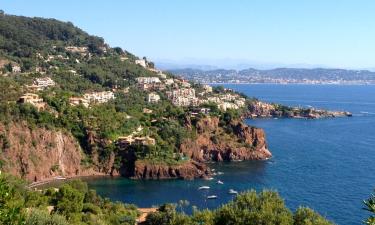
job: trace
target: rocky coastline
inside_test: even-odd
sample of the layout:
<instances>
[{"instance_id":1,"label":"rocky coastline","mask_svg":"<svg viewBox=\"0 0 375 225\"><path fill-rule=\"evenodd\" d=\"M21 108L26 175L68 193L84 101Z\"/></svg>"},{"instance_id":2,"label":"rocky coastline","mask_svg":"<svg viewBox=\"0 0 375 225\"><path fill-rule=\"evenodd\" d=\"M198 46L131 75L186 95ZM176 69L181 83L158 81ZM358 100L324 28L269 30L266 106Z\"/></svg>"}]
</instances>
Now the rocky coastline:
<instances>
[{"instance_id":1,"label":"rocky coastline","mask_svg":"<svg viewBox=\"0 0 375 225\"><path fill-rule=\"evenodd\" d=\"M283 118L306 119L319 119L326 118L347 117L351 117L352 113L345 111L332 111L320 109L316 109L311 107L307 108L294 107L290 107L278 104L262 102L260 101L254 101L249 104L245 113L243 114L243 118L249 119L260 118Z\"/></svg>"},{"instance_id":2,"label":"rocky coastline","mask_svg":"<svg viewBox=\"0 0 375 225\"><path fill-rule=\"evenodd\" d=\"M0 159L2 163L2 171L21 177L31 182L52 181L56 179L61 179L88 176L101 176L106 175L127 177L133 179L186 179L207 178L211 176L211 171L206 163L213 161L265 160L273 156L268 149L263 129L248 126L241 121L232 121L223 128L218 117L207 117L200 119L196 125L196 139L187 139L180 145L180 153L185 155L187 159L177 164L157 163L145 160L137 160L128 155L127 161L132 163L125 166L116 167L115 162L116 154L111 154L106 161L99 162L97 145L107 145L109 140L102 140L96 137L94 133L89 133L87 142L88 148L84 152L75 138L68 132L59 131L36 127L32 128L28 127L26 122L5 124L0 124L0 128L2 152ZM84 164L85 158L89 157L93 165L88 166Z\"/></svg>"}]
</instances>

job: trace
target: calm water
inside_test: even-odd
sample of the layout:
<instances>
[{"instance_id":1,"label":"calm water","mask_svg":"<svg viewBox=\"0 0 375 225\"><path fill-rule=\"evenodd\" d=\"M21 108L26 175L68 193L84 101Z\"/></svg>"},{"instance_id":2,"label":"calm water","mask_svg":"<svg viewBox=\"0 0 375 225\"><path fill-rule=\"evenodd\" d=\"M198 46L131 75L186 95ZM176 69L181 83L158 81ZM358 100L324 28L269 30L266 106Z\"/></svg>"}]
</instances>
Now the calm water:
<instances>
[{"instance_id":1,"label":"calm water","mask_svg":"<svg viewBox=\"0 0 375 225\"><path fill-rule=\"evenodd\" d=\"M362 200L368 197L375 186L375 86L321 86L299 85L228 85L226 86L263 100L297 106L311 106L337 110L346 110L354 113L354 117L348 118L313 120L270 119L256 120L248 120L247 123L265 129L270 149L274 156L271 160L264 162L248 162L211 164L217 170L225 173L215 178L224 181L224 185L219 185L214 181L197 180L193 181L133 181L121 178L109 179L90 180L89 185L103 195L112 199L136 204L141 207L147 207L167 202L176 202L184 198L200 208L215 208L228 201L233 197L227 194L230 187L239 191L250 189L261 190L265 188L277 190L285 200L288 207L294 210L299 205L309 206L324 215L338 224L359 224L368 215L362 209ZM202 185L211 185L211 190L198 192L197 188ZM205 196L212 194L219 195L217 200L205 200Z\"/></svg>"}]
</instances>

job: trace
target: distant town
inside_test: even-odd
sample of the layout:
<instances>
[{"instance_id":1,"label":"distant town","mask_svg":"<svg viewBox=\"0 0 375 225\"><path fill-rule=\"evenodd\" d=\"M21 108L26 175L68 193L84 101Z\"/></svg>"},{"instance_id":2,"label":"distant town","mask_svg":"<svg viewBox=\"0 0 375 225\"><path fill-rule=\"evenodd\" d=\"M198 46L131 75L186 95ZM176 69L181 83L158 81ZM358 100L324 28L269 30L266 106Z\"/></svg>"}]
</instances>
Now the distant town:
<instances>
[{"instance_id":1,"label":"distant town","mask_svg":"<svg viewBox=\"0 0 375 225\"><path fill-rule=\"evenodd\" d=\"M375 73L367 70L355 70L333 69L325 69L321 68L315 69L305 69L285 68L281 68L269 70L258 70L253 68L249 69L237 71L238 70L226 70L222 69L214 70L184 69L169 70L171 72L187 79L202 83L245 83L243 84L252 83L290 84L331 84L344 85L353 84L360 85L375 84Z\"/></svg>"}]
</instances>

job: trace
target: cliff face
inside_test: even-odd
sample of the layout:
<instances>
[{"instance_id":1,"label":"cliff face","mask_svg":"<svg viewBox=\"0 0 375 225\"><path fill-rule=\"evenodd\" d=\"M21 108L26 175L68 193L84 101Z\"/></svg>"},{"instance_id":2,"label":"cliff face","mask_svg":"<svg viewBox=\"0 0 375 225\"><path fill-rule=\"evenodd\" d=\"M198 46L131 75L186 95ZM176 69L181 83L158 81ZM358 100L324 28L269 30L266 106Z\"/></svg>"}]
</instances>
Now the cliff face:
<instances>
[{"instance_id":1,"label":"cliff face","mask_svg":"<svg viewBox=\"0 0 375 225\"><path fill-rule=\"evenodd\" d=\"M35 128L31 129L24 123L12 123L8 125L0 124L0 148L1 146L0 160L2 165L1 170L26 179L30 181L38 181L58 176L75 176L79 175L90 174L91 172L87 170L83 170L80 165L82 156L79 145L73 137L60 131L54 131L41 128Z\"/></svg>"},{"instance_id":2,"label":"cliff face","mask_svg":"<svg viewBox=\"0 0 375 225\"><path fill-rule=\"evenodd\" d=\"M210 175L210 171L208 167L204 164L199 162L189 161L176 165L157 164L149 163L145 161L135 161L134 173L130 177L134 179L185 179L204 178Z\"/></svg>"},{"instance_id":3,"label":"cliff face","mask_svg":"<svg viewBox=\"0 0 375 225\"><path fill-rule=\"evenodd\" d=\"M0 160L1 170L26 179L30 181L40 181L58 176L71 177L85 175L100 175L104 174L121 175L135 179L185 179L204 178L211 175L210 169L203 163L209 161L255 160L263 160L272 156L267 147L263 130L258 128L250 127L239 121L233 121L225 126L219 124L219 119L215 117L208 117L199 120L196 125L197 133L196 138L184 140L179 150L191 159L177 164L154 163L143 160L139 160L132 154L121 151L122 155L118 155L113 152L103 161L99 161L99 157L108 141L97 138L95 133L88 132L86 155L92 161L92 166L88 168L81 167L81 160L85 156L75 138L70 134L59 131L42 128L29 128L26 123L12 123L8 125L0 124ZM124 160L120 168L114 166L116 157L120 157ZM193 129L190 121L190 126L186 129Z\"/></svg>"},{"instance_id":4,"label":"cliff face","mask_svg":"<svg viewBox=\"0 0 375 225\"><path fill-rule=\"evenodd\" d=\"M253 160L264 160L270 158L272 155L268 149L266 144L264 131L258 128L250 127L239 121L233 121L226 127L229 131L219 125L219 119L214 117L212 118L204 118L197 123L197 138L194 140L189 139L182 143L180 148L181 152L193 159L200 162L213 161Z\"/></svg>"}]
</instances>

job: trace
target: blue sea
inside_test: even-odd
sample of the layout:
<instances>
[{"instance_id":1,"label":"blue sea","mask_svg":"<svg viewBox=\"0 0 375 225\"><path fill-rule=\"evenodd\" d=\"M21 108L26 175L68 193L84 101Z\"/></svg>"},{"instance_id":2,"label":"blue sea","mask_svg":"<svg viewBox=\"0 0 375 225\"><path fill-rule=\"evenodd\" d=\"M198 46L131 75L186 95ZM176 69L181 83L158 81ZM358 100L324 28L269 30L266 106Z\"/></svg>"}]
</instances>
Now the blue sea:
<instances>
[{"instance_id":1,"label":"blue sea","mask_svg":"<svg viewBox=\"0 0 375 225\"><path fill-rule=\"evenodd\" d=\"M268 102L275 102L293 106L300 106L349 111L353 113L353 117L315 120L297 119L268 119L246 120L248 124L259 127L265 130L269 148L273 154L273 158L267 161L257 162L214 163L209 165L224 174L216 176L214 181L201 180L189 181L178 180L170 181L137 181L120 178L105 178L88 180L90 187L96 189L98 193L111 199L135 204L141 207L147 207L159 205L166 202L176 203L180 200L188 200L191 206L196 206L200 208L215 208L231 200L234 197L228 194L229 188L241 191L252 189L260 190L265 189L277 190L284 199L286 204L290 209L294 210L301 205L310 207L337 224L360 224L369 214L363 210L363 200L370 196L375 187L375 86L298 85L245 85L224 85L228 87ZM207 185L212 188L207 191L197 191L200 185ZM206 200L206 195L218 195L216 200ZM218 178L225 183L221 185L215 183Z\"/></svg>"}]
</instances>

